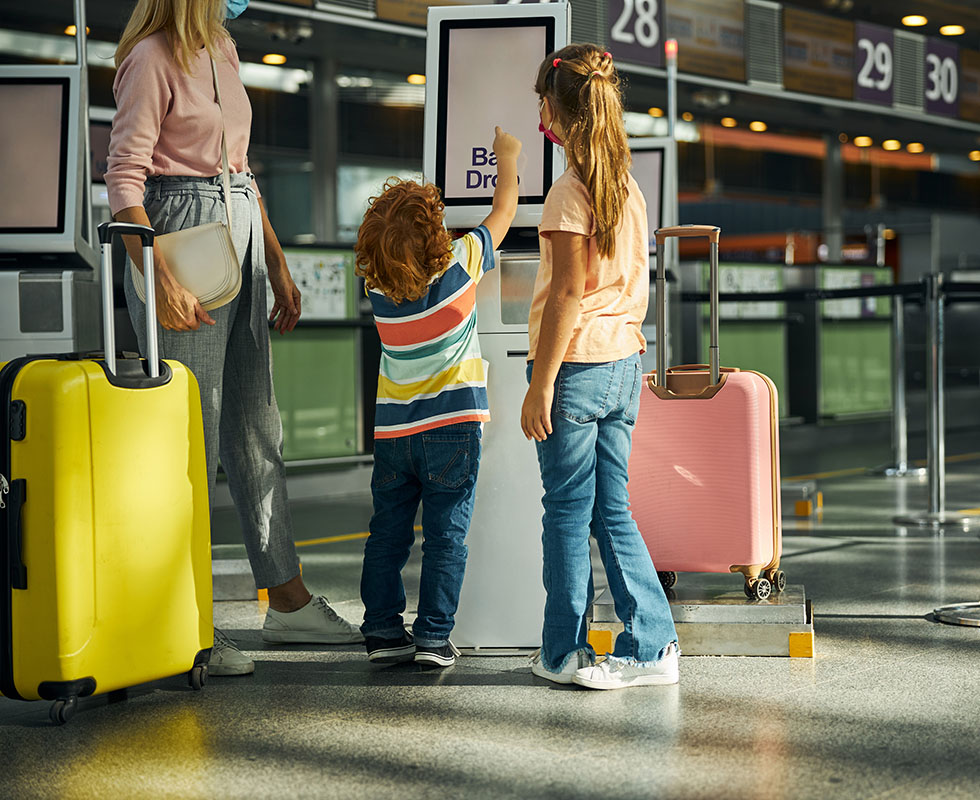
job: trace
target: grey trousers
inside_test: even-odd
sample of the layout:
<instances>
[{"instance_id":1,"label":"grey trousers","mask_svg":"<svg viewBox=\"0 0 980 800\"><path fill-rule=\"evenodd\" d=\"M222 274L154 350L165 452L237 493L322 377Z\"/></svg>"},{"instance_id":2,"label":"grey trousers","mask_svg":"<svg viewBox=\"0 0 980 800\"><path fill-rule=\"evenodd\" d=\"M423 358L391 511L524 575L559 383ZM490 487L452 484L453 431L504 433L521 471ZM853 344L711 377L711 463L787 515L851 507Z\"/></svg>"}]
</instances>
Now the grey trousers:
<instances>
[{"instance_id":1,"label":"grey trousers","mask_svg":"<svg viewBox=\"0 0 980 800\"><path fill-rule=\"evenodd\" d=\"M202 324L197 331L179 332L158 328L160 356L184 363L197 378L201 393L209 488L212 505L219 458L228 478L229 486L241 524L244 541L257 588L280 586L299 574L299 562L293 539L282 455L282 423L271 385L271 347L265 315L265 273L261 229L252 216L259 213L257 199L242 176L233 176L233 239L238 253L244 255L242 289L231 303L209 312L216 325ZM149 180L144 203L157 234L225 218L220 186L211 179L168 178ZM141 351L145 354L145 307L136 295L128 268L124 277L127 305ZM263 324L251 324L258 317Z\"/></svg>"}]
</instances>

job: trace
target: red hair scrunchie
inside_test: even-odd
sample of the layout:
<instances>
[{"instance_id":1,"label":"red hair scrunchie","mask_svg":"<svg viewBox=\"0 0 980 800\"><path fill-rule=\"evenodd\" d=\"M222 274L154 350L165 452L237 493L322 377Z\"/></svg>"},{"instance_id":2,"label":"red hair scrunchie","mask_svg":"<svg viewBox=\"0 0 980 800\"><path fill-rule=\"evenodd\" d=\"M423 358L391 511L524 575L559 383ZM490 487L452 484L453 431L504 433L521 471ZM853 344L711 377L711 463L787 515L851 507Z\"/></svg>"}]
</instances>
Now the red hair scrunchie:
<instances>
[{"instance_id":1,"label":"red hair scrunchie","mask_svg":"<svg viewBox=\"0 0 980 800\"><path fill-rule=\"evenodd\" d=\"M553 61L553 68L557 68L560 63L561 63L562 59L560 58L555 58Z\"/></svg>"}]
</instances>

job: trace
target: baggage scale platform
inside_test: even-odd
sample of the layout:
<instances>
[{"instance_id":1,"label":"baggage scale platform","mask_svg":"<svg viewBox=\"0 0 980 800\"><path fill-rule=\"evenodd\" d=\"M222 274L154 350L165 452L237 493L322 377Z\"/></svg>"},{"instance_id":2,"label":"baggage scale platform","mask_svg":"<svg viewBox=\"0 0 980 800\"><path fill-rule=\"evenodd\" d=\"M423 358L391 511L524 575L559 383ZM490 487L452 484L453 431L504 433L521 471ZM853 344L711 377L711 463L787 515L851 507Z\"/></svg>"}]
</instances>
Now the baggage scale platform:
<instances>
[{"instance_id":1,"label":"baggage scale platform","mask_svg":"<svg viewBox=\"0 0 980 800\"><path fill-rule=\"evenodd\" d=\"M739 576L692 576L681 574L679 584L667 592L677 630L681 653L687 655L814 657L814 635L811 604L802 585L790 585L782 592L762 601L747 599ZM593 604L589 630L589 640L598 654L609 652L623 627L615 612L611 594L607 589L598 594Z\"/></svg>"}]
</instances>

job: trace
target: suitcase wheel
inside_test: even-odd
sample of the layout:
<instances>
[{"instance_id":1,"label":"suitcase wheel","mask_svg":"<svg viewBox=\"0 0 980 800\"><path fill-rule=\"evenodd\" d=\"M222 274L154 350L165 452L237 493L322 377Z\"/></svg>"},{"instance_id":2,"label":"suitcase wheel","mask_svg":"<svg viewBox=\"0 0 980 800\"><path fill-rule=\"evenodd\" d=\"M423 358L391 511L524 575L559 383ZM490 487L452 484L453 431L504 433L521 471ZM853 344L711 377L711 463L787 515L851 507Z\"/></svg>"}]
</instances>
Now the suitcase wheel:
<instances>
[{"instance_id":1,"label":"suitcase wheel","mask_svg":"<svg viewBox=\"0 0 980 800\"><path fill-rule=\"evenodd\" d=\"M772 595L773 584L768 578L760 577L751 582L747 581L744 586L745 593L749 598L759 600L766 600Z\"/></svg>"},{"instance_id":2,"label":"suitcase wheel","mask_svg":"<svg viewBox=\"0 0 980 800\"><path fill-rule=\"evenodd\" d=\"M60 699L53 702L49 712L49 717L52 722L57 725L62 725L68 722L72 717L77 709L77 698L73 696L66 699Z\"/></svg>"},{"instance_id":3,"label":"suitcase wheel","mask_svg":"<svg viewBox=\"0 0 980 800\"><path fill-rule=\"evenodd\" d=\"M771 582L773 591L777 593L781 593L785 590L787 583L787 579L785 573L777 569L775 569L768 572L766 576Z\"/></svg>"},{"instance_id":4,"label":"suitcase wheel","mask_svg":"<svg viewBox=\"0 0 980 800\"><path fill-rule=\"evenodd\" d=\"M208 673L208 668L206 664L201 664L192 668L188 674L188 682L190 687L196 691L202 690L206 684Z\"/></svg>"},{"instance_id":5,"label":"suitcase wheel","mask_svg":"<svg viewBox=\"0 0 980 800\"><path fill-rule=\"evenodd\" d=\"M677 583L677 574L673 571L658 571L657 575L665 591L670 589Z\"/></svg>"}]
</instances>

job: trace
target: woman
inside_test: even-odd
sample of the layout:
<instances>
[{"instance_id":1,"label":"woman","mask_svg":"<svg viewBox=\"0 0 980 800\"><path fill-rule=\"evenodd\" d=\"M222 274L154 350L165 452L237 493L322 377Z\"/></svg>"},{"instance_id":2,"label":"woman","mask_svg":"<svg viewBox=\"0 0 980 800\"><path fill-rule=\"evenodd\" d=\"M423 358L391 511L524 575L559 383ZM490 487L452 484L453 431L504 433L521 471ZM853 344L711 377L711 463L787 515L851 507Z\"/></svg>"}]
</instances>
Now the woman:
<instances>
[{"instance_id":1,"label":"woman","mask_svg":"<svg viewBox=\"0 0 980 800\"><path fill-rule=\"evenodd\" d=\"M340 618L323 597L312 597L302 581L293 538L281 453L282 427L273 391L264 281L267 275L276 298L268 319L282 335L296 327L302 302L249 170L247 156L251 119L250 103L238 75L238 56L223 21L240 14L248 0L138 0L116 52L117 74L113 86L118 109L113 123L106 180L111 210L116 220L153 226L159 234L225 219L221 175L222 118L224 123L231 176L232 237L243 271L241 292L232 303L206 313L194 295L177 283L157 247L155 258L156 307L161 327L160 356L184 362L196 376L201 390L210 497L220 456L239 515L256 586L269 589L269 606L262 635L266 642L348 643L364 641L357 627ZM236 675L254 672L254 664L218 631L210 665L210 675ZM145 311L127 270L125 285L127 304L144 353ZM135 238L126 245L135 264L142 269L141 247ZM210 59L216 63L221 107L216 100Z\"/></svg>"}]
</instances>

